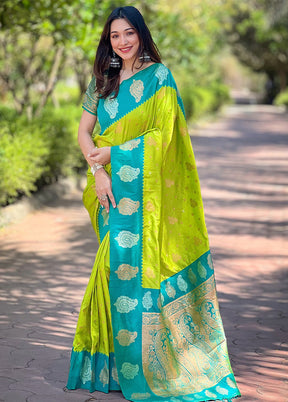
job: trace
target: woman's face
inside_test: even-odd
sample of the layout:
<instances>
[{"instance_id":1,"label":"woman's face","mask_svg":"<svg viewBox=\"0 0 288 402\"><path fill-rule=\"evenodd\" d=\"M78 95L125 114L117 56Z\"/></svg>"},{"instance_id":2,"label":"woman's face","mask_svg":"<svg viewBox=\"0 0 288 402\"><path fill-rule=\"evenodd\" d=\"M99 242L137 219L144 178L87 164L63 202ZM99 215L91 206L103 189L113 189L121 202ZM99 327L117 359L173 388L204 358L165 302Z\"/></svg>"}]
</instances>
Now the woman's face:
<instances>
[{"instance_id":1,"label":"woman's face","mask_svg":"<svg viewBox=\"0 0 288 402\"><path fill-rule=\"evenodd\" d=\"M111 24L110 39L112 48L117 55L121 57L124 61L130 59L134 60L137 54L139 46L139 38L137 33L135 29L123 18L114 20Z\"/></svg>"}]
</instances>

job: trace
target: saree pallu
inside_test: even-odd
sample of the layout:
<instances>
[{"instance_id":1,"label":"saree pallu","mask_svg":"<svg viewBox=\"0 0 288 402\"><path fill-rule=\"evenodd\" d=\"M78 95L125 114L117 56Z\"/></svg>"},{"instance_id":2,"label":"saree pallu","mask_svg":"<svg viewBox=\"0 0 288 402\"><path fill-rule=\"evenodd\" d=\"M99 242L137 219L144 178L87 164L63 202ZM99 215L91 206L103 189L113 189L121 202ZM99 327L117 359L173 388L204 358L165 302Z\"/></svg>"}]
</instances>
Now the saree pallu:
<instances>
[{"instance_id":1,"label":"saree pallu","mask_svg":"<svg viewBox=\"0 0 288 402\"><path fill-rule=\"evenodd\" d=\"M99 100L97 111L102 133L95 137L95 143L98 147L111 146L111 164L105 167L112 179L112 189L117 205L114 210L111 205L109 215L101 208L96 195L94 178L89 169L87 186L84 192L83 200L100 244L88 286L82 303L73 346L68 384L68 389L83 388L95 391L121 390L125 398L132 401L191 401L227 400L240 396L229 361L228 352L217 300L213 266L205 223L199 181L181 99L170 71L163 64L154 64L121 83L118 96ZM83 108L92 113L96 112L94 95L88 87ZM90 89L96 85L92 80Z\"/></svg>"}]
</instances>

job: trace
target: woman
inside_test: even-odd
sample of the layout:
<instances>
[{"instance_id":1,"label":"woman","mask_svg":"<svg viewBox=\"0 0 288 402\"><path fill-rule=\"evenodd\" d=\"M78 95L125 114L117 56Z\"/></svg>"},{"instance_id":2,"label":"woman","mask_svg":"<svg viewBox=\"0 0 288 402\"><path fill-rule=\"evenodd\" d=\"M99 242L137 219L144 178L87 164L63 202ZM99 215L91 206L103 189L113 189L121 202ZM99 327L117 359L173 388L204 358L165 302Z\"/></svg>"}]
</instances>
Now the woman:
<instances>
[{"instance_id":1,"label":"woman","mask_svg":"<svg viewBox=\"0 0 288 402\"><path fill-rule=\"evenodd\" d=\"M229 399L240 396L230 365L216 295L212 261L209 249L198 178L191 144L187 129L182 102L170 71L161 63L160 56L142 16L136 8L128 6L115 9L108 18L99 43L94 66L94 76L87 89L79 131L79 145L89 165L88 180L83 199L100 244L90 280L82 304L72 352L68 389L83 388L100 391L121 390L127 400L170 401L200 401ZM92 140L91 136L98 116L102 132Z\"/></svg>"}]
</instances>

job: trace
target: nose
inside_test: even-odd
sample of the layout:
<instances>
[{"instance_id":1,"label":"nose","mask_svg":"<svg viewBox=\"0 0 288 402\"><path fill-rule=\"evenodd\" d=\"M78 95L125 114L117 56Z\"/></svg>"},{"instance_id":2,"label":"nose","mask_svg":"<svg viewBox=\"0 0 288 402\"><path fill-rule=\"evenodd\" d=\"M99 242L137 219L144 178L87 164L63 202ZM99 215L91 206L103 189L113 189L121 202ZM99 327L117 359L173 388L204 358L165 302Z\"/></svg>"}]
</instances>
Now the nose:
<instances>
[{"instance_id":1,"label":"nose","mask_svg":"<svg viewBox=\"0 0 288 402\"><path fill-rule=\"evenodd\" d=\"M120 46L126 45L127 43L127 38L125 34L124 34L120 36Z\"/></svg>"}]
</instances>

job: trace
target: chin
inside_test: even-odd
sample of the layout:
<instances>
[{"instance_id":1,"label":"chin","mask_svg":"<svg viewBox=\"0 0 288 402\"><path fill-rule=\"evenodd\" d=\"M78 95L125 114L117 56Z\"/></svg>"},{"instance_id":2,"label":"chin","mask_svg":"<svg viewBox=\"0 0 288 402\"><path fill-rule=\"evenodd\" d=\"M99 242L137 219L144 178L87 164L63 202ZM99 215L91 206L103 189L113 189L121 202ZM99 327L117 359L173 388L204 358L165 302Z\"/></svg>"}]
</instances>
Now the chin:
<instances>
[{"instance_id":1,"label":"chin","mask_svg":"<svg viewBox=\"0 0 288 402\"><path fill-rule=\"evenodd\" d=\"M123 58L121 59L126 61L129 60L133 60L137 57L137 53L135 53L131 55L130 54L126 54L119 57Z\"/></svg>"}]
</instances>

